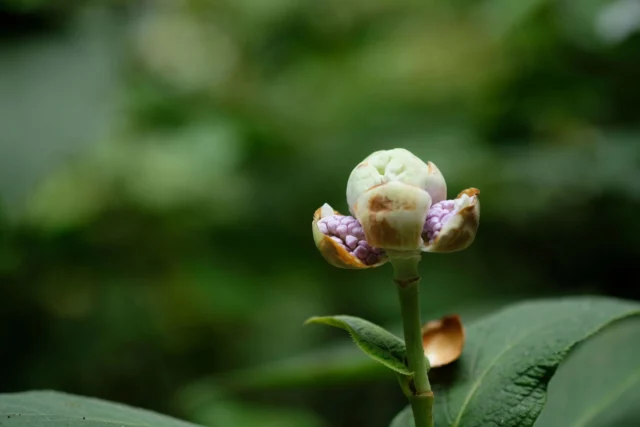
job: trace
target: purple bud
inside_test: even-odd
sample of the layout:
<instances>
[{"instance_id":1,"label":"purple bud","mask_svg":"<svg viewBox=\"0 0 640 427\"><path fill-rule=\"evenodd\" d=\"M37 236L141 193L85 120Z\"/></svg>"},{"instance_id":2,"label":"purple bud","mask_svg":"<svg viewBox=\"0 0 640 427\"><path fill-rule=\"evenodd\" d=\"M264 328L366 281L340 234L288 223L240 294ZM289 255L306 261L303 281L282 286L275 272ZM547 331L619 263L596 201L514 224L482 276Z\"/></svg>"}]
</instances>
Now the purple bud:
<instances>
[{"instance_id":1,"label":"purple bud","mask_svg":"<svg viewBox=\"0 0 640 427\"><path fill-rule=\"evenodd\" d=\"M366 256L365 260L366 264L371 265L377 262L378 258L377 254L371 252Z\"/></svg>"},{"instance_id":2,"label":"purple bud","mask_svg":"<svg viewBox=\"0 0 640 427\"><path fill-rule=\"evenodd\" d=\"M443 212L441 208L442 207L435 205L438 207L432 208L430 210L428 216L433 217L438 217L438 218L442 216Z\"/></svg>"},{"instance_id":3,"label":"purple bud","mask_svg":"<svg viewBox=\"0 0 640 427\"><path fill-rule=\"evenodd\" d=\"M336 229L336 233L340 238L344 240L347 234L347 226L343 224L340 224Z\"/></svg>"},{"instance_id":4,"label":"purple bud","mask_svg":"<svg viewBox=\"0 0 640 427\"><path fill-rule=\"evenodd\" d=\"M347 247L353 250L354 249L358 246L358 239L355 237L351 235L347 235L345 240L346 244Z\"/></svg>"},{"instance_id":5,"label":"purple bud","mask_svg":"<svg viewBox=\"0 0 640 427\"><path fill-rule=\"evenodd\" d=\"M364 260L367 256L367 251L364 247L360 246L358 246L353 252L355 256L359 258L360 260Z\"/></svg>"}]
</instances>

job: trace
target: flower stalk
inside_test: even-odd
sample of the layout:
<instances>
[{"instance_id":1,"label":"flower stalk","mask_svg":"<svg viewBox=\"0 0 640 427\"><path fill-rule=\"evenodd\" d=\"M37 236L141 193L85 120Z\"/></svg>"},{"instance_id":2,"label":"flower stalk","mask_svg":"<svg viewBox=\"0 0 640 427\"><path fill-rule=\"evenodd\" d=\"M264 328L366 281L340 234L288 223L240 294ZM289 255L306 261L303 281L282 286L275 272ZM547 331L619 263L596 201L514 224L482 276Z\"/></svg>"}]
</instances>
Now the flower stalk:
<instances>
[{"instance_id":1,"label":"flower stalk","mask_svg":"<svg viewBox=\"0 0 640 427\"><path fill-rule=\"evenodd\" d=\"M416 427L433 427L433 395L427 374L429 369L428 360L425 356L422 343L422 338L419 299L419 286L420 278L417 267L421 257L419 252L409 252L405 253L390 253L390 261L394 268L394 278L399 294L408 368L414 373L409 388L405 392L409 392L408 398L411 405Z\"/></svg>"},{"instance_id":2,"label":"flower stalk","mask_svg":"<svg viewBox=\"0 0 640 427\"><path fill-rule=\"evenodd\" d=\"M423 161L406 149L396 148L374 152L358 164L352 171L347 182L346 195L350 216L342 215L327 204L316 210L312 224L314 240L323 257L334 266L347 269L361 269L378 267L388 262L392 263L400 301L404 333L404 360L399 360L403 354L395 358L404 376L399 377L401 386L411 405L416 427L433 427L433 395L427 374L430 368L423 344L423 330L420 318L418 265L422 253L450 253L465 249L473 242L478 228L480 216L479 190L475 188L464 189L455 199L447 200L447 186L443 175L434 163ZM451 353L437 359L433 366L441 366L458 358L464 341L464 334L458 319L452 324L458 328L452 333L462 340L455 341Z\"/></svg>"}]
</instances>

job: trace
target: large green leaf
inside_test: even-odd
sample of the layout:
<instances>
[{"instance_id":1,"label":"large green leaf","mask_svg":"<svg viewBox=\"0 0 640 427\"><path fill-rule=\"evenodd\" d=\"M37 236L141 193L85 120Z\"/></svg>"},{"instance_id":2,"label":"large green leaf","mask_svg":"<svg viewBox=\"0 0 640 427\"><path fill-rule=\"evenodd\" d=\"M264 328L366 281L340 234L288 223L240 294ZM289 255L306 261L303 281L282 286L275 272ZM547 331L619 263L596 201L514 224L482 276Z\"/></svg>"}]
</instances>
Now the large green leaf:
<instances>
[{"instance_id":1,"label":"large green leaf","mask_svg":"<svg viewBox=\"0 0 640 427\"><path fill-rule=\"evenodd\" d=\"M390 332L381 327L363 319L351 316L337 315L339 316L315 317L308 319L306 323L325 324L346 330L352 337L357 346L374 360L399 373L405 375L412 375L404 361L406 352L404 341Z\"/></svg>"},{"instance_id":2,"label":"large green leaf","mask_svg":"<svg viewBox=\"0 0 640 427\"><path fill-rule=\"evenodd\" d=\"M532 426L545 404L547 385L559 364L575 344L585 339L613 321L639 312L640 306L635 303L603 298L575 298L573 299L546 300L517 304L471 326L464 356L460 361L457 374L458 379L452 386L437 393L434 416L439 426L465 427L494 425L519 427Z\"/></svg>"},{"instance_id":3,"label":"large green leaf","mask_svg":"<svg viewBox=\"0 0 640 427\"><path fill-rule=\"evenodd\" d=\"M449 385L435 388L434 418L438 427L482 427L486 426L519 427L532 426L541 412L546 399L548 383L559 365L574 345L589 337L614 321L640 313L640 304L613 299L592 297L534 301L516 304L471 325L468 329L468 338L463 355L452 371L453 376ZM405 425L396 423L393 427L413 427L412 418L399 416L398 422L405 421Z\"/></svg>"},{"instance_id":4,"label":"large green leaf","mask_svg":"<svg viewBox=\"0 0 640 427\"><path fill-rule=\"evenodd\" d=\"M574 350L560 367L549 385L548 401L536 423L535 427L635 427L640 425L640 408L637 403L640 396L640 318L635 317L616 323L587 341Z\"/></svg>"},{"instance_id":5,"label":"large green leaf","mask_svg":"<svg viewBox=\"0 0 640 427\"><path fill-rule=\"evenodd\" d=\"M112 427L116 426L137 427L195 427L195 425L149 411L90 398L49 391L34 391L21 393L0 395L0 410L1 426L6 427L73 427L77 426L86 427Z\"/></svg>"},{"instance_id":6,"label":"large green leaf","mask_svg":"<svg viewBox=\"0 0 640 427\"><path fill-rule=\"evenodd\" d=\"M414 419L412 410L410 406L406 406L400 413L398 413L391 423L389 427L415 427Z\"/></svg>"}]
</instances>

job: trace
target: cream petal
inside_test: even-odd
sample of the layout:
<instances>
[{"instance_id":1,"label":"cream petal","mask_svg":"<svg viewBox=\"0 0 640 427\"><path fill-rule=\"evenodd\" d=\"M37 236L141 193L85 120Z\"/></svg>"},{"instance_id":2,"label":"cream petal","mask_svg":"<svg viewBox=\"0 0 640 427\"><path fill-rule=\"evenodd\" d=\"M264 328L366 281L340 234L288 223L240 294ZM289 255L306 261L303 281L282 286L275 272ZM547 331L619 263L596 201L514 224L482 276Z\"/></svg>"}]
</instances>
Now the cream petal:
<instances>
[{"instance_id":1,"label":"cream petal","mask_svg":"<svg viewBox=\"0 0 640 427\"><path fill-rule=\"evenodd\" d=\"M372 188L361 195L354 206L355 216L362 225L367 241L372 246L391 250L404 251L420 249L424 244L421 236L424 223L431 204L431 198L428 192L420 188L397 181L392 181Z\"/></svg>"}]
</instances>

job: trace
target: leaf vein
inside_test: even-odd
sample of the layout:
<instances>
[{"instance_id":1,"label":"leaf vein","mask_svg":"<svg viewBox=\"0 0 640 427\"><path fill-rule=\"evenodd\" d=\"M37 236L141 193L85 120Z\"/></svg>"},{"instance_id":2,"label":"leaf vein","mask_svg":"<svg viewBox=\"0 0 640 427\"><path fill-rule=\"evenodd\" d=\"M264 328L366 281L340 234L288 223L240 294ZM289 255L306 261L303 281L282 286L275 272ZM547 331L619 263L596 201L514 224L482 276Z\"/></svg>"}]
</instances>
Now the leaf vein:
<instances>
[{"instance_id":1,"label":"leaf vein","mask_svg":"<svg viewBox=\"0 0 640 427\"><path fill-rule=\"evenodd\" d=\"M469 391L462 405L454 422L450 427L458 427L464 413L467 407L480 386L484 378L496 365L499 359L500 359L511 350L515 348L515 346L530 336L550 326L554 326L557 322L557 318L555 320L544 324L541 326L528 331L520 337L506 346L502 351L495 356L475 382Z\"/></svg>"}]
</instances>

